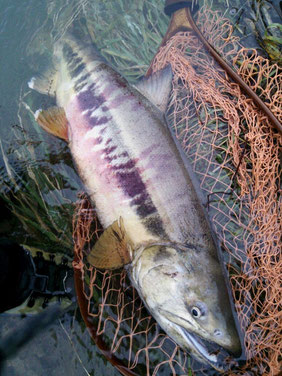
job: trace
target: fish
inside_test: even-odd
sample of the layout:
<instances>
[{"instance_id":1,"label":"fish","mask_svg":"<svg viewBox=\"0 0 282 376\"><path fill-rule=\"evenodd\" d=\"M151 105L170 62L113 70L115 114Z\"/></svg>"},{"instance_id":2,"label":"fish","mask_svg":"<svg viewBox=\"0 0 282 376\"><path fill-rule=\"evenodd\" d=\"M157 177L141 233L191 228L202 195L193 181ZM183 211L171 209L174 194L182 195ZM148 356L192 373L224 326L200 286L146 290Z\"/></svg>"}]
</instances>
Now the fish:
<instances>
[{"instance_id":1,"label":"fish","mask_svg":"<svg viewBox=\"0 0 282 376\"><path fill-rule=\"evenodd\" d=\"M68 142L76 168L95 206L99 220L105 230L95 244L88 256L89 263L97 268L108 269L127 268L132 282L148 310L167 334L183 349L188 351L199 361L221 370L221 357L209 351L209 344L213 343L237 356L241 353L241 345L233 315L226 284L218 257L216 240L199 196L201 190L197 185L189 162L169 129L165 116L171 89L173 74L170 66L132 85L105 61L90 41L80 40L70 34L65 34L54 46L52 67L42 74L29 80L29 87L43 94L55 97L57 106L35 112L35 118L39 125L48 132Z\"/></svg>"}]
</instances>

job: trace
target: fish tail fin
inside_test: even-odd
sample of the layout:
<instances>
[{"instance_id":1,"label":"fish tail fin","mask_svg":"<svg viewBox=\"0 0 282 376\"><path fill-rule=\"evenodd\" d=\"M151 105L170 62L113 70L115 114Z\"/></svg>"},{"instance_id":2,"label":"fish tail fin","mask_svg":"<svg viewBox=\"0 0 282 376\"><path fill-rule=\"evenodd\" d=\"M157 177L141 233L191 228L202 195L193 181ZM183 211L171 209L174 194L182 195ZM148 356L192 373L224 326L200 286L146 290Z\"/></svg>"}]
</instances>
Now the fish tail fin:
<instances>
[{"instance_id":1,"label":"fish tail fin","mask_svg":"<svg viewBox=\"0 0 282 376\"><path fill-rule=\"evenodd\" d=\"M28 83L28 86L32 89L42 94L46 94L50 96L55 96L57 85L57 79L58 73L56 69L55 69L53 65L52 67L48 69L42 74L32 77Z\"/></svg>"}]
</instances>

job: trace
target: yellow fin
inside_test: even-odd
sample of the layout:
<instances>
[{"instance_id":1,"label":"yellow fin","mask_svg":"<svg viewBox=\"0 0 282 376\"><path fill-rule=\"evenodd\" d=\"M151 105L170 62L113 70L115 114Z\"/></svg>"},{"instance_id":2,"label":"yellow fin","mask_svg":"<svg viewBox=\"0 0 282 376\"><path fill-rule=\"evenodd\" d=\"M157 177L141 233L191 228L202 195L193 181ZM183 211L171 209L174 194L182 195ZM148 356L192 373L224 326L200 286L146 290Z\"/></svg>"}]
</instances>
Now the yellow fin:
<instances>
[{"instance_id":1,"label":"yellow fin","mask_svg":"<svg viewBox=\"0 0 282 376\"><path fill-rule=\"evenodd\" d=\"M125 230L122 218L120 220L115 222L105 230L101 236L97 241L87 258L89 263L94 266L98 268L105 269L116 269L122 267L127 264L131 262L130 249L132 247L132 243L126 233Z\"/></svg>"},{"instance_id":2,"label":"yellow fin","mask_svg":"<svg viewBox=\"0 0 282 376\"><path fill-rule=\"evenodd\" d=\"M55 136L63 139L68 141L68 124L65 113L64 109L61 107L53 107L46 110L38 110L35 114L35 118L39 125L45 130Z\"/></svg>"}]
</instances>

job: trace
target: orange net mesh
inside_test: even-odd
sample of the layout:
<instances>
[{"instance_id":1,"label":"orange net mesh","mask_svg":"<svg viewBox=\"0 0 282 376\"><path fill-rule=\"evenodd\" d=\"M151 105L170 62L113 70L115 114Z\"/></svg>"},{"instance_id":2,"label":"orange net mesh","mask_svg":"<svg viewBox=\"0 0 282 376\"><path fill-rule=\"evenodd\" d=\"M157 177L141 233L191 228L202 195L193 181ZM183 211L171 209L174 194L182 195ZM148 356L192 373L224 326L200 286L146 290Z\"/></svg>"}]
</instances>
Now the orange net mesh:
<instances>
[{"instance_id":1,"label":"orange net mesh","mask_svg":"<svg viewBox=\"0 0 282 376\"><path fill-rule=\"evenodd\" d=\"M236 364L225 374L236 375L277 375L280 369L279 358L282 352L281 323L281 275L280 238L281 234L279 196L280 178L279 163L279 150L282 138L269 121L241 91L237 84L229 81L227 75L204 50L201 44L192 32L175 34L160 50L154 60L153 71L159 70L169 62L174 72L174 79L168 118L189 159L207 197L207 208L224 249L223 257L227 265L236 309L243 332L247 358L243 365ZM83 296L87 304L88 325L93 328L103 347L115 356L115 360L124 366L120 371L125 374L160 375L187 375L192 369L195 374L213 374L189 358L159 327L146 310L124 271L102 272L90 266L85 258L99 233L95 213L85 197L79 200L74 225L75 259L74 268L81 273L83 281ZM282 120L281 72L278 66L257 55L256 51L242 48L236 38L232 36L232 26L216 14L206 9L199 14L197 23L208 40L226 60L230 61L247 84L255 90L279 120Z\"/></svg>"}]
</instances>

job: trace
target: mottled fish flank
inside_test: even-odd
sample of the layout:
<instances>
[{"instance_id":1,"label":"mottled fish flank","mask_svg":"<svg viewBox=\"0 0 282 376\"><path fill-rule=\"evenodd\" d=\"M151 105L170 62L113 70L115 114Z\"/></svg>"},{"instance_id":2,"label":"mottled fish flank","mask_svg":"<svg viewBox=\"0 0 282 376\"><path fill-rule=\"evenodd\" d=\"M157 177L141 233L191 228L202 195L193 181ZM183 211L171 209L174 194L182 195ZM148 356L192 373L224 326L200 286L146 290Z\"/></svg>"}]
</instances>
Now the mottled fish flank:
<instances>
[{"instance_id":1,"label":"mottled fish flank","mask_svg":"<svg viewBox=\"0 0 282 376\"><path fill-rule=\"evenodd\" d=\"M119 217L124 215L125 228L136 240L135 244L146 241L169 239L176 242L184 242L189 234L194 234L197 227L200 240L205 232L200 220L191 219L190 213L196 209L186 198L187 194L187 175L173 142L165 127L164 114L155 106L164 107L167 101L163 99L162 84L166 90L164 97L168 97L171 81L171 70L166 71L150 83L152 92L148 92L142 83L138 88L129 85L127 81L105 63L93 46L79 42L71 37L66 37L55 45L55 61L57 74L54 80L54 89L58 106L64 109L68 123L68 139L74 159L87 188L96 205L102 224L108 226ZM154 101L154 96L159 97L153 105L145 96Z\"/></svg>"},{"instance_id":2,"label":"mottled fish flank","mask_svg":"<svg viewBox=\"0 0 282 376\"><path fill-rule=\"evenodd\" d=\"M71 43L65 42L61 51L66 63L69 79L75 92L65 110L70 125L69 132L69 138L75 161L94 201L98 202L102 199L97 197L99 188L106 189L118 206L126 204L132 212L130 216L135 217L135 221L143 224L142 232L148 232L147 238L150 234L167 238L160 215L148 192L148 183L138 164L139 156L128 152L128 147L118 127L119 121L118 109L125 104L134 110L142 106L141 100L136 101L135 94L136 90L132 89L130 93L124 91L129 89L127 82L103 62L99 55L95 56L97 62L98 57L99 64L91 62L89 67L88 55L84 49ZM97 209L106 215L101 214L103 225L107 226L111 224L113 216L107 221L103 221L104 216L108 218L109 209L106 204ZM80 165L88 165L87 171L82 171ZM96 163L99 164L100 173L97 173ZM99 175L99 182L93 177ZM77 119L80 124L77 128ZM83 133L83 140L80 138Z\"/></svg>"}]
</instances>

